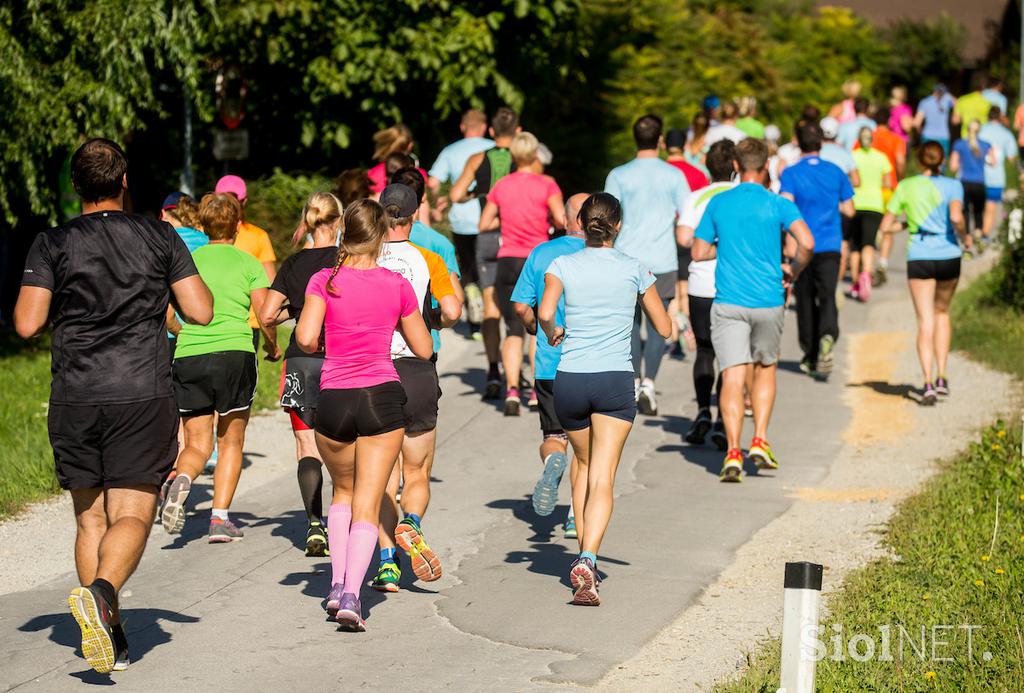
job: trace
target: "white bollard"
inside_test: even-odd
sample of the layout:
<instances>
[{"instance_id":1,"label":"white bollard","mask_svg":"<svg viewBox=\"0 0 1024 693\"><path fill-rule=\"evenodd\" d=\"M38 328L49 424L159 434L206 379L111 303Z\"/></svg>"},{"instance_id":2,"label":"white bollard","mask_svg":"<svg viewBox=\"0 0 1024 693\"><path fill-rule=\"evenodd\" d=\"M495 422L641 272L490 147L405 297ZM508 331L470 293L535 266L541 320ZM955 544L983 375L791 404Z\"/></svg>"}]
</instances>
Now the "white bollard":
<instances>
[{"instance_id":1,"label":"white bollard","mask_svg":"<svg viewBox=\"0 0 1024 693\"><path fill-rule=\"evenodd\" d=\"M816 670L816 645L818 637L818 617L823 568L821 565L807 562L795 562L785 564L783 630L782 639L780 693L814 693Z\"/></svg>"}]
</instances>

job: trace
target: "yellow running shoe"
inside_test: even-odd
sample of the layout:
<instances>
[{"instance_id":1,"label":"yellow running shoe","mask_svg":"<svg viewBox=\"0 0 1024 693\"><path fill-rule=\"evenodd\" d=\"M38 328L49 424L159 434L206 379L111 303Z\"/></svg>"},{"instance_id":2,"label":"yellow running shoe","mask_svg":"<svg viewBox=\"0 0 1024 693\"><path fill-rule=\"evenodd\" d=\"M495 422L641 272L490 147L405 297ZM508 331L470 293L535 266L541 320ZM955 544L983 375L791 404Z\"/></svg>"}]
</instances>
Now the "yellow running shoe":
<instances>
[{"instance_id":1,"label":"yellow running shoe","mask_svg":"<svg viewBox=\"0 0 1024 693\"><path fill-rule=\"evenodd\" d=\"M738 449L734 448L727 453L720 475L720 481L726 483L737 483L743 481L743 459L742 452Z\"/></svg>"},{"instance_id":2,"label":"yellow running shoe","mask_svg":"<svg viewBox=\"0 0 1024 693\"><path fill-rule=\"evenodd\" d=\"M748 455L755 464L758 469L769 470L775 470L779 468L779 463L766 440L755 436L752 440Z\"/></svg>"}]
</instances>

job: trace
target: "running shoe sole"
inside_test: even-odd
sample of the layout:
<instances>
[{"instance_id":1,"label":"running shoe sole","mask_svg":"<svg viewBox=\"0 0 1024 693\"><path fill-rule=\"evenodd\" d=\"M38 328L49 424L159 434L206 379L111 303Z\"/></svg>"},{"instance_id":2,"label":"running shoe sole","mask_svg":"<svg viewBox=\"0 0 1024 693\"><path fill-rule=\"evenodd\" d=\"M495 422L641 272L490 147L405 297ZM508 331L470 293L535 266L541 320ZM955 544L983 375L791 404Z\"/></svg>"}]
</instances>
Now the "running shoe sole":
<instances>
[{"instance_id":1,"label":"running shoe sole","mask_svg":"<svg viewBox=\"0 0 1024 693\"><path fill-rule=\"evenodd\" d=\"M693 428L686 435L685 440L692 445L702 445L713 426L712 420L708 419L704 420L698 419L694 424Z\"/></svg>"},{"instance_id":2,"label":"running shoe sole","mask_svg":"<svg viewBox=\"0 0 1024 693\"><path fill-rule=\"evenodd\" d=\"M324 557L328 555L328 547L326 539L321 535L315 535L307 537L305 553L306 557Z\"/></svg>"},{"instance_id":3,"label":"running shoe sole","mask_svg":"<svg viewBox=\"0 0 1024 693\"><path fill-rule=\"evenodd\" d=\"M593 571L587 566L583 564L576 564L570 572L570 582L574 591L573 599L571 603L575 605L588 606L600 606L600 598L596 588L596 579Z\"/></svg>"},{"instance_id":4,"label":"running shoe sole","mask_svg":"<svg viewBox=\"0 0 1024 693\"><path fill-rule=\"evenodd\" d=\"M738 464L724 467L720 473L720 482L727 483L739 483L743 481L743 474L742 467Z\"/></svg>"},{"instance_id":5,"label":"running shoe sole","mask_svg":"<svg viewBox=\"0 0 1024 693\"><path fill-rule=\"evenodd\" d=\"M643 415L648 416L656 416L658 413L657 407L653 405L649 397L645 392L641 391L639 395L637 403L639 412Z\"/></svg>"},{"instance_id":6,"label":"running shoe sole","mask_svg":"<svg viewBox=\"0 0 1024 693\"><path fill-rule=\"evenodd\" d=\"M827 336L821 339L819 343L819 355L814 368L817 377L825 379L831 374L834 364L834 341L831 337Z\"/></svg>"},{"instance_id":7,"label":"running shoe sole","mask_svg":"<svg viewBox=\"0 0 1024 693\"><path fill-rule=\"evenodd\" d=\"M396 593L400 591L400 586L398 583L384 582L377 582L375 581L371 583L371 588L378 592L387 593Z\"/></svg>"},{"instance_id":8,"label":"running shoe sole","mask_svg":"<svg viewBox=\"0 0 1024 693\"><path fill-rule=\"evenodd\" d=\"M111 634L103 623L95 596L88 587L78 587L73 589L67 600L72 614L81 630L82 637L81 646L82 655L93 669L99 673L108 673L114 670L116 659L115 648Z\"/></svg>"},{"instance_id":9,"label":"running shoe sole","mask_svg":"<svg viewBox=\"0 0 1024 693\"><path fill-rule=\"evenodd\" d=\"M427 545L419 531L410 524L399 523L395 531L395 543L410 556L413 571L417 578L425 582L435 581L443 575L440 561L435 552Z\"/></svg>"},{"instance_id":10,"label":"running shoe sole","mask_svg":"<svg viewBox=\"0 0 1024 693\"><path fill-rule=\"evenodd\" d=\"M505 400L504 416L509 417L516 417L520 416L521 403L517 400Z\"/></svg>"},{"instance_id":11,"label":"running shoe sole","mask_svg":"<svg viewBox=\"0 0 1024 693\"><path fill-rule=\"evenodd\" d=\"M161 523L167 533L172 534L180 534L186 519L185 502L191 490L191 482L185 477L178 475L168 489L161 512Z\"/></svg>"},{"instance_id":12,"label":"running shoe sole","mask_svg":"<svg viewBox=\"0 0 1024 693\"><path fill-rule=\"evenodd\" d=\"M486 384L483 396L483 400L496 400L501 398L501 384L498 382L490 382Z\"/></svg>"},{"instance_id":13,"label":"running shoe sole","mask_svg":"<svg viewBox=\"0 0 1024 693\"><path fill-rule=\"evenodd\" d=\"M753 450L748 452L748 456L759 470L777 470L779 467L777 460L773 459L769 453L759 450Z\"/></svg>"},{"instance_id":14,"label":"running shoe sole","mask_svg":"<svg viewBox=\"0 0 1024 693\"><path fill-rule=\"evenodd\" d=\"M533 506L537 515L544 517L552 513L557 503L559 486L568 461L566 455L559 453L554 453L548 456L543 472L534 489L532 497Z\"/></svg>"},{"instance_id":15,"label":"running shoe sole","mask_svg":"<svg viewBox=\"0 0 1024 693\"><path fill-rule=\"evenodd\" d=\"M934 394L927 394L921 396L920 403L923 406L934 406L937 402L937 396Z\"/></svg>"},{"instance_id":16,"label":"running shoe sole","mask_svg":"<svg viewBox=\"0 0 1024 693\"><path fill-rule=\"evenodd\" d=\"M353 611L346 609L336 611L335 619L339 625L339 629L346 632L366 632L365 623L361 617Z\"/></svg>"}]
</instances>

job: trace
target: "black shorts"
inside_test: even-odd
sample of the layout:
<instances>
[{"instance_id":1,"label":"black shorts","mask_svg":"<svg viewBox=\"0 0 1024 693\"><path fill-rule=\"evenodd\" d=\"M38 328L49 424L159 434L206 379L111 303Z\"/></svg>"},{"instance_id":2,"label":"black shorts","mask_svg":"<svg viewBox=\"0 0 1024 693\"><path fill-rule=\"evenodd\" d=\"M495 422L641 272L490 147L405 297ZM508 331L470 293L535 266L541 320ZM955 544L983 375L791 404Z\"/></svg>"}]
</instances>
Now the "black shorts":
<instances>
[{"instance_id":1,"label":"black shorts","mask_svg":"<svg viewBox=\"0 0 1024 693\"><path fill-rule=\"evenodd\" d=\"M526 333L522 321L516 313L511 299L516 284L526 262L526 258L505 257L497 259L497 273L495 285L495 298L505 322L507 336L524 337Z\"/></svg>"},{"instance_id":2,"label":"black shorts","mask_svg":"<svg viewBox=\"0 0 1024 693\"><path fill-rule=\"evenodd\" d=\"M455 248L458 265L462 274L461 279L463 284L467 286L478 282L478 277L476 255L476 247L477 235L475 235L453 233L451 238Z\"/></svg>"},{"instance_id":3,"label":"black shorts","mask_svg":"<svg viewBox=\"0 0 1024 693\"><path fill-rule=\"evenodd\" d=\"M677 258L678 262L677 281L687 281L689 273L689 266L692 259L692 253L690 248L687 248L677 244Z\"/></svg>"},{"instance_id":4,"label":"black shorts","mask_svg":"<svg viewBox=\"0 0 1024 693\"><path fill-rule=\"evenodd\" d=\"M174 361L172 371L175 397L179 411L183 417L205 415L216 412L222 416L250 408L255 394L258 378L258 373L255 354L241 351L227 351L179 358Z\"/></svg>"},{"instance_id":5,"label":"black shorts","mask_svg":"<svg viewBox=\"0 0 1024 693\"><path fill-rule=\"evenodd\" d=\"M961 257L941 260L912 260L907 262L907 273L908 279L933 279L939 281L945 281L959 279L961 271Z\"/></svg>"},{"instance_id":6,"label":"black shorts","mask_svg":"<svg viewBox=\"0 0 1024 693\"><path fill-rule=\"evenodd\" d=\"M174 360L176 348L176 337L168 337L168 341L170 360L172 364Z\"/></svg>"},{"instance_id":7,"label":"black shorts","mask_svg":"<svg viewBox=\"0 0 1024 693\"><path fill-rule=\"evenodd\" d=\"M51 404L48 411L48 431L53 450L57 479L63 489L114 488L140 485L159 486L173 467L178 451L177 437L179 417L174 398L167 397L138 403L82 405Z\"/></svg>"},{"instance_id":8,"label":"black shorts","mask_svg":"<svg viewBox=\"0 0 1024 693\"><path fill-rule=\"evenodd\" d=\"M866 247L875 248L876 240L883 214L865 210L856 212L854 217L849 220L847 239L850 252L859 252Z\"/></svg>"},{"instance_id":9,"label":"black shorts","mask_svg":"<svg viewBox=\"0 0 1024 693\"><path fill-rule=\"evenodd\" d=\"M316 432L335 441L350 443L362 436L375 436L403 428L404 422L403 406L406 400L405 392L399 383L393 381L365 388L321 390L315 426Z\"/></svg>"},{"instance_id":10,"label":"black shorts","mask_svg":"<svg viewBox=\"0 0 1024 693\"><path fill-rule=\"evenodd\" d=\"M570 373L558 371L554 385L554 396L555 410L558 420L566 431L577 431L590 427L592 414L601 414L631 422L635 419L637 408L634 386L634 377L633 372Z\"/></svg>"},{"instance_id":11,"label":"black shorts","mask_svg":"<svg viewBox=\"0 0 1024 693\"><path fill-rule=\"evenodd\" d=\"M320 382L324 358L311 356L307 357L293 357L286 359L283 368L280 401L280 406L290 410L309 428L313 428L320 390Z\"/></svg>"},{"instance_id":12,"label":"black shorts","mask_svg":"<svg viewBox=\"0 0 1024 693\"><path fill-rule=\"evenodd\" d=\"M399 376L406 398L404 408L404 423L407 433L419 433L434 430L437 424L438 410L438 403L442 393L439 384L436 366L432 361L409 357L394 359L394 365Z\"/></svg>"},{"instance_id":13,"label":"black shorts","mask_svg":"<svg viewBox=\"0 0 1024 693\"><path fill-rule=\"evenodd\" d=\"M545 437L563 435L564 431L555 411L554 392L554 380L537 379L534 383L534 389L537 397L540 423L542 432Z\"/></svg>"},{"instance_id":14,"label":"black shorts","mask_svg":"<svg viewBox=\"0 0 1024 693\"><path fill-rule=\"evenodd\" d=\"M501 232L482 232L476 238L475 251L478 285L481 290L495 287L497 268L497 256L501 243Z\"/></svg>"}]
</instances>

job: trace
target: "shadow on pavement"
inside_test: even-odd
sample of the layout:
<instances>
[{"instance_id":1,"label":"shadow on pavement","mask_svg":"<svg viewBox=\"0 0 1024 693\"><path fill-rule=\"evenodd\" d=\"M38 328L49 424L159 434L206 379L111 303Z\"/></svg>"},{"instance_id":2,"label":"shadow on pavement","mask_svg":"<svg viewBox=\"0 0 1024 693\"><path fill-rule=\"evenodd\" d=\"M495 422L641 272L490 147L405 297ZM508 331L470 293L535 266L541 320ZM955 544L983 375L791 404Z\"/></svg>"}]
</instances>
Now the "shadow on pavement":
<instances>
[{"instance_id":1,"label":"shadow on pavement","mask_svg":"<svg viewBox=\"0 0 1024 693\"><path fill-rule=\"evenodd\" d=\"M857 383L848 383L845 387L864 387L869 388L880 394L910 399L916 399L912 396L915 391L915 386L908 384L897 384L874 380Z\"/></svg>"},{"instance_id":2,"label":"shadow on pavement","mask_svg":"<svg viewBox=\"0 0 1024 693\"><path fill-rule=\"evenodd\" d=\"M490 502L486 506L490 508L511 510L514 517L530 527L535 534L526 540L533 542L548 542L553 539L556 529L564 523L568 510L568 505L557 505L552 513L545 517L538 516L533 508L531 496L527 495L520 499L503 499Z\"/></svg>"},{"instance_id":3,"label":"shadow on pavement","mask_svg":"<svg viewBox=\"0 0 1024 693\"><path fill-rule=\"evenodd\" d=\"M176 535L171 543L161 547L161 550L176 550L184 548L193 542L208 536L210 515L208 510L198 512L193 510L187 514L186 522L180 535ZM238 513L232 512L230 516L232 521L241 529L256 525L251 523L259 518L249 513ZM189 506L193 505L191 494L189 500Z\"/></svg>"}]
</instances>

